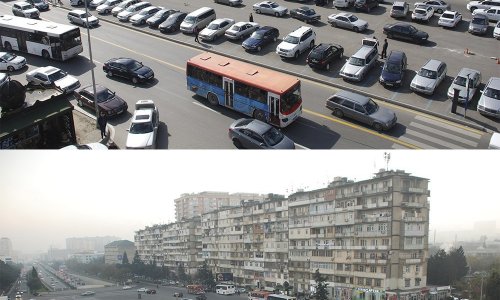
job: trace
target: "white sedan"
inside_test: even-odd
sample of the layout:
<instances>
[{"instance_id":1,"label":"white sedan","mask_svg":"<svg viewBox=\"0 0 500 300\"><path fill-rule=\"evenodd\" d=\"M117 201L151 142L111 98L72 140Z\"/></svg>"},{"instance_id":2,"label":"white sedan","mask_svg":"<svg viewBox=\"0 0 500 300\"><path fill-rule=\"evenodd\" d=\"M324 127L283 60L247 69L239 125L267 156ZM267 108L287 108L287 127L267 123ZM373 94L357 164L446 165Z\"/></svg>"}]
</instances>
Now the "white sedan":
<instances>
[{"instance_id":1,"label":"white sedan","mask_svg":"<svg viewBox=\"0 0 500 300\"><path fill-rule=\"evenodd\" d=\"M462 15L459 12L455 11L445 11L440 17L438 21L438 25L444 27L454 28L462 19Z\"/></svg>"},{"instance_id":2,"label":"white sedan","mask_svg":"<svg viewBox=\"0 0 500 300\"><path fill-rule=\"evenodd\" d=\"M500 6L494 6L488 9L477 9L472 12L472 15L480 14L487 15L489 20L492 21L500 21Z\"/></svg>"},{"instance_id":3,"label":"white sedan","mask_svg":"<svg viewBox=\"0 0 500 300\"><path fill-rule=\"evenodd\" d=\"M41 67L27 73L26 78L29 84L47 86L54 86L60 89L65 93L73 92L81 85L78 79L68 74L64 71L58 68L51 66Z\"/></svg>"},{"instance_id":4,"label":"white sedan","mask_svg":"<svg viewBox=\"0 0 500 300\"><path fill-rule=\"evenodd\" d=\"M227 30L226 29L225 36L229 39L236 40L241 39L244 37L249 36L256 30L261 27L258 23L254 22L238 22L233 25Z\"/></svg>"},{"instance_id":5,"label":"white sedan","mask_svg":"<svg viewBox=\"0 0 500 300\"><path fill-rule=\"evenodd\" d=\"M26 65L26 60L23 56L18 56L14 53L0 52L0 70L6 70L10 72L13 72L14 70L18 70L22 68Z\"/></svg>"},{"instance_id":6,"label":"white sedan","mask_svg":"<svg viewBox=\"0 0 500 300\"><path fill-rule=\"evenodd\" d=\"M421 4L432 7L436 13L441 14L445 11L448 10L450 10L450 5L445 2L441 0L427 0L429 1L419 2L415 3L414 6L416 7Z\"/></svg>"},{"instance_id":7,"label":"white sedan","mask_svg":"<svg viewBox=\"0 0 500 300\"><path fill-rule=\"evenodd\" d=\"M217 19L213 21L205 28L199 33L199 38L203 40L212 41L213 41L219 37L224 35L226 30L230 28L236 22L232 19L226 18L220 18L222 19Z\"/></svg>"},{"instance_id":8,"label":"white sedan","mask_svg":"<svg viewBox=\"0 0 500 300\"><path fill-rule=\"evenodd\" d=\"M420 5L415 7L412 13L412 20L415 21L422 21L429 22L430 18L432 17L434 13L434 9L432 7L423 5Z\"/></svg>"}]
</instances>

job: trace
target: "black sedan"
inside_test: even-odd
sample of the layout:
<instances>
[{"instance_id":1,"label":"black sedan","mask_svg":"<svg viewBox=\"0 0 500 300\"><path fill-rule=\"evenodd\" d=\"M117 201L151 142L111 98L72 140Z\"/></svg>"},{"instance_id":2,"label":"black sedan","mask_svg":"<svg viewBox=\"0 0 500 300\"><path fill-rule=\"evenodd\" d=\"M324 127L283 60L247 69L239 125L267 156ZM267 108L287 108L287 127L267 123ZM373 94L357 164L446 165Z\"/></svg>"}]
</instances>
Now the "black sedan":
<instances>
[{"instance_id":1,"label":"black sedan","mask_svg":"<svg viewBox=\"0 0 500 300\"><path fill-rule=\"evenodd\" d=\"M336 44L321 43L312 49L307 58L306 61L311 68L320 68L330 70L331 64L335 59L339 59L343 57L344 48L340 45Z\"/></svg>"},{"instance_id":2,"label":"black sedan","mask_svg":"<svg viewBox=\"0 0 500 300\"><path fill-rule=\"evenodd\" d=\"M187 15L187 13L181 12L176 12L168 17L165 21L158 26L160 32L165 33L171 33L176 31L180 29L180 24L182 23L184 19Z\"/></svg>"},{"instance_id":3,"label":"black sedan","mask_svg":"<svg viewBox=\"0 0 500 300\"><path fill-rule=\"evenodd\" d=\"M109 77L118 76L131 80L135 84L149 80L152 80L154 77L154 73L152 69L133 59L129 58L113 58L104 63L103 70Z\"/></svg>"},{"instance_id":4,"label":"black sedan","mask_svg":"<svg viewBox=\"0 0 500 300\"><path fill-rule=\"evenodd\" d=\"M150 28L155 28L165 21L166 21L169 16L177 12L178 12L178 10L170 9L162 9L156 13L146 21L146 22Z\"/></svg>"},{"instance_id":5,"label":"black sedan","mask_svg":"<svg viewBox=\"0 0 500 300\"><path fill-rule=\"evenodd\" d=\"M429 36L426 32L419 30L412 25L411 24L399 22L400 23L389 24L385 25L383 29L384 34L386 34L388 38L393 38L407 40L417 43L423 44L428 40Z\"/></svg>"},{"instance_id":6,"label":"black sedan","mask_svg":"<svg viewBox=\"0 0 500 300\"><path fill-rule=\"evenodd\" d=\"M229 128L229 137L237 148L258 149L295 149L295 145L293 141L286 136L280 131L271 125L255 119L247 119L243 118L233 122Z\"/></svg>"},{"instance_id":7,"label":"black sedan","mask_svg":"<svg viewBox=\"0 0 500 300\"><path fill-rule=\"evenodd\" d=\"M127 111L128 107L127 103L120 97L116 95L116 93L101 85L96 85L96 97L100 112L104 111L107 116L113 116L118 115ZM94 94L93 86L89 85L78 90L74 92L77 103L80 107L87 107L95 111Z\"/></svg>"},{"instance_id":8,"label":"black sedan","mask_svg":"<svg viewBox=\"0 0 500 300\"><path fill-rule=\"evenodd\" d=\"M321 18L321 16L315 12L315 10L306 6L305 6L294 9L291 9L290 12L291 17L294 18L301 20L307 23L311 23L319 21Z\"/></svg>"},{"instance_id":9,"label":"black sedan","mask_svg":"<svg viewBox=\"0 0 500 300\"><path fill-rule=\"evenodd\" d=\"M248 38L241 44L243 48L248 51L255 51L259 52L263 47L271 43L276 42L279 36L279 31L277 28L269 26L265 26L258 29Z\"/></svg>"}]
</instances>

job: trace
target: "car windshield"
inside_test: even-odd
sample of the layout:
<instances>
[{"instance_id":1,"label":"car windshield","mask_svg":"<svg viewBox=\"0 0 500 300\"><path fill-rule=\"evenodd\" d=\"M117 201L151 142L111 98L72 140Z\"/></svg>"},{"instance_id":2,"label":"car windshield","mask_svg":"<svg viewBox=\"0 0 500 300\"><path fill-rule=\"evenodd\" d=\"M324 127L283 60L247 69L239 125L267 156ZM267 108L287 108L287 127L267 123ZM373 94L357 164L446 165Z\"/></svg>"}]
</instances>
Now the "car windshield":
<instances>
[{"instance_id":1,"label":"car windshield","mask_svg":"<svg viewBox=\"0 0 500 300\"><path fill-rule=\"evenodd\" d=\"M323 50L315 51L314 50L310 52L309 57L311 58L318 59L322 59L324 55L324 51Z\"/></svg>"},{"instance_id":2,"label":"car windshield","mask_svg":"<svg viewBox=\"0 0 500 300\"><path fill-rule=\"evenodd\" d=\"M298 37L294 37L294 36L289 35L283 40L286 42L293 44L297 44L299 43L299 39Z\"/></svg>"},{"instance_id":3,"label":"car windshield","mask_svg":"<svg viewBox=\"0 0 500 300\"><path fill-rule=\"evenodd\" d=\"M21 7L22 10L26 10L34 8L31 4L27 4Z\"/></svg>"},{"instance_id":4,"label":"car windshield","mask_svg":"<svg viewBox=\"0 0 500 300\"><path fill-rule=\"evenodd\" d=\"M418 30L414 27L413 26L409 26L408 28L410 32L410 34L413 34L417 33Z\"/></svg>"},{"instance_id":5,"label":"car windshield","mask_svg":"<svg viewBox=\"0 0 500 300\"><path fill-rule=\"evenodd\" d=\"M158 11L157 13L155 13L154 17L159 17L157 18L161 17L169 11L167 10L162 10Z\"/></svg>"},{"instance_id":6,"label":"car windshield","mask_svg":"<svg viewBox=\"0 0 500 300\"><path fill-rule=\"evenodd\" d=\"M139 12L138 15L146 15L150 14L150 10L143 10Z\"/></svg>"},{"instance_id":7,"label":"car windshield","mask_svg":"<svg viewBox=\"0 0 500 300\"><path fill-rule=\"evenodd\" d=\"M115 96L115 93L114 93L108 89L101 91L98 93L97 94L97 102L100 103L105 102L107 101Z\"/></svg>"},{"instance_id":8,"label":"car windshield","mask_svg":"<svg viewBox=\"0 0 500 300\"><path fill-rule=\"evenodd\" d=\"M129 60L131 61L125 63L126 68L129 70L134 71L142 67L143 66L142 63L133 60Z\"/></svg>"},{"instance_id":9,"label":"car windshield","mask_svg":"<svg viewBox=\"0 0 500 300\"><path fill-rule=\"evenodd\" d=\"M465 87L466 85L467 79L466 77L458 76L457 76L454 81L454 84ZM473 79L471 78L469 78L469 87L472 87L473 85Z\"/></svg>"},{"instance_id":10,"label":"car windshield","mask_svg":"<svg viewBox=\"0 0 500 300\"><path fill-rule=\"evenodd\" d=\"M274 2L270 4L271 8L277 8L280 6L276 3Z\"/></svg>"},{"instance_id":11,"label":"car windshield","mask_svg":"<svg viewBox=\"0 0 500 300\"><path fill-rule=\"evenodd\" d=\"M283 113L288 113L297 103L301 102L301 100L300 83L297 83L292 89L283 95L281 96L280 103L280 112Z\"/></svg>"},{"instance_id":12,"label":"car windshield","mask_svg":"<svg viewBox=\"0 0 500 300\"><path fill-rule=\"evenodd\" d=\"M129 6L128 9L127 7L125 11L129 12L133 12L136 11L136 7L135 9L134 5Z\"/></svg>"},{"instance_id":13,"label":"car windshield","mask_svg":"<svg viewBox=\"0 0 500 300\"><path fill-rule=\"evenodd\" d=\"M60 70L56 72L49 75L48 75L50 82L54 82L67 76L67 73L61 70Z\"/></svg>"},{"instance_id":14,"label":"car windshield","mask_svg":"<svg viewBox=\"0 0 500 300\"><path fill-rule=\"evenodd\" d=\"M264 35L263 34L262 32L256 31L252 33L251 38L260 40L261 39L262 39Z\"/></svg>"},{"instance_id":15,"label":"car windshield","mask_svg":"<svg viewBox=\"0 0 500 300\"><path fill-rule=\"evenodd\" d=\"M423 68L419 70L418 75L427 78L432 79L436 79L437 77L437 73L436 71L428 70Z\"/></svg>"},{"instance_id":16,"label":"car windshield","mask_svg":"<svg viewBox=\"0 0 500 300\"><path fill-rule=\"evenodd\" d=\"M358 20L358 18L356 16L352 15L348 17L348 18L350 22L354 22Z\"/></svg>"},{"instance_id":17,"label":"car windshield","mask_svg":"<svg viewBox=\"0 0 500 300\"><path fill-rule=\"evenodd\" d=\"M11 53L5 53L1 58L7 61L11 61L12 60L16 57L18 57L15 54Z\"/></svg>"},{"instance_id":18,"label":"car windshield","mask_svg":"<svg viewBox=\"0 0 500 300\"><path fill-rule=\"evenodd\" d=\"M471 22L473 23L471 24L486 25L487 23L487 22L485 18L473 18Z\"/></svg>"},{"instance_id":19,"label":"car windshield","mask_svg":"<svg viewBox=\"0 0 500 300\"><path fill-rule=\"evenodd\" d=\"M483 94L488 97L494 98L495 99L500 100L500 90L494 89L490 87L487 87L484 91L484 93Z\"/></svg>"},{"instance_id":20,"label":"car windshield","mask_svg":"<svg viewBox=\"0 0 500 300\"><path fill-rule=\"evenodd\" d=\"M192 16L188 16L184 19L184 23L185 22L189 24L193 24L196 20L196 17Z\"/></svg>"},{"instance_id":21,"label":"car windshield","mask_svg":"<svg viewBox=\"0 0 500 300\"><path fill-rule=\"evenodd\" d=\"M357 66L363 66L365 65L364 60L364 59L353 57L352 56L349 60L349 64Z\"/></svg>"},{"instance_id":22,"label":"car windshield","mask_svg":"<svg viewBox=\"0 0 500 300\"><path fill-rule=\"evenodd\" d=\"M207 25L207 29L214 30L220 29L219 28L219 24L215 24L211 23L211 25L210 23L208 27Z\"/></svg>"},{"instance_id":23,"label":"car windshield","mask_svg":"<svg viewBox=\"0 0 500 300\"><path fill-rule=\"evenodd\" d=\"M388 63L384 65L384 70L390 73L399 74L401 71L401 66L398 64L392 63Z\"/></svg>"},{"instance_id":24,"label":"car windshield","mask_svg":"<svg viewBox=\"0 0 500 300\"><path fill-rule=\"evenodd\" d=\"M401 6L393 6L392 9L396 11L402 11L405 9Z\"/></svg>"},{"instance_id":25,"label":"car windshield","mask_svg":"<svg viewBox=\"0 0 500 300\"><path fill-rule=\"evenodd\" d=\"M34 4L35 3L45 3L45 1L43 0L32 0Z\"/></svg>"},{"instance_id":26,"label":"car windshield","mask_svg":"<svg viewBox=\"0 0 500 300\"><path fill-rule=\"evenodd\" d=\"M447 19L454 19L454 15L449 13L445 13L440 17Z\"/></svg>"},{"instance_id":27,"label":"car windshield","mask_svg":"<svg viewBox=\"0 0 500 300\"><path fill-rule=\"evenodd\" d=\"M416 14L426 14L426 10L422 9L415 9L414 12Z\"/></svg>"},{"instance_id":28,"label":"car windshield","mask_svg":"<svg viewBox=\"0 0 500 300\"><path fill-rule=\"evenodd\" d=\"M153 127L151 123L147 122L149 123L132 123L130 128L129 132L133 134L140 134L149 133L153 131Z\"/></svg>"},{"instance_id":29,"label":"car windshield","mask_svg":"<svg viewBox=\"0 0 500 300\"><path fill-rule=\"evenodd\" d=\"M365 109L367 113L371 115L377 111L378 111L378 104L376 104L371 98L364 106Z\"/></svg>"},{"instance_id":30,"label":"car windshield","mask_svg":"<svg viewBox=\"0 0 500 300\"><path fill-rule=\"evenodd\" d=\"M238 33L241 29L241 27L239 26L235 26L237 25L233 26L229 29L232 31L238 31Z\"/></svg>"},{"instance_id":31,"label":"car windshield","mask_svg":"<svg viewBox=\"0 0 500 300\"><path fill-rule=\"evenodd\" d=\"M273 146L277 144L283 140L284 136L280 131L273 127L271 127L268 131L263 134L262 137L266 143L268 145Z\"/></svg>"},{"instance_id":32,"label":"car windshield","mask_svg":"<svg viewBox=\"0 0 500 300\"><path fill-rule=\"evenodd\" d=\"M115 3L117 1L115 0L108 0L103 4L106 5L111 5Z\"/></svg>"}]
</instances>

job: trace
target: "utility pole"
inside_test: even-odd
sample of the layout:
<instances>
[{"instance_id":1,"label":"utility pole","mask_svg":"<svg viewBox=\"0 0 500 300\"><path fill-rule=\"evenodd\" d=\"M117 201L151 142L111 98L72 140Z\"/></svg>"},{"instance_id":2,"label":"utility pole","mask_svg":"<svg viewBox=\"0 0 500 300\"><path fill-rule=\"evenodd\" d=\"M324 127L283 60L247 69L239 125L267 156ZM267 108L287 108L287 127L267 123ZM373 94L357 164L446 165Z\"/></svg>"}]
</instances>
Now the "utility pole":
<instances>
[{"instance_id":1,"label":"utility pole","mask_svg":"<svg viewBox=\"0 0 500 300\"><path fill-rule=\"evenodd\" d=\"M96 128L99 128L98 120L99 116L99 107L97 101L96 87L95 80L94 69L95 65L94 65L91 47L91 40L88 17L89 16L88 9L88 0L84 0L85 5L86 19L86 24L88 40L89 48L89 54L91 66L91 73L93 90L94 98L94 103L96 114Z\"/></svg>"}]
</instances>

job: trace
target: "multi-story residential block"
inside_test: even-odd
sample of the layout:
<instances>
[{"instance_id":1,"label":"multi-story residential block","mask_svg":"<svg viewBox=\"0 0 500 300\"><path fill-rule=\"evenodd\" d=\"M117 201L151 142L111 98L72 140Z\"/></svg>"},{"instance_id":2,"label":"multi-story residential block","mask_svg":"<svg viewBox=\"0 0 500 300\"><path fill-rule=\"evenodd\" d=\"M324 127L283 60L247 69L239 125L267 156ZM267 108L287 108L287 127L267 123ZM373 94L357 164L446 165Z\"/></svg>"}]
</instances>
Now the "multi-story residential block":
<instances>
[{"instance_id":1,"label":"multi-story residential block","mask_svg":"<svg viewBox=\"0 0 500 300\"><path fill-rule=\"evenodd\" d=\"M147 263L151 263L156 262L157 265L160 266L164 260L163 243L163 235L169 226L175 226L175 222L170 224L165 224L150 226L148 226L144 229L136 231L134 238L134 241L137 252L142 262Z\"/></svg>"},{"instance_id":2,"label":"multi-story residential block","mask_svg":"<svg viewBox=\"0 0 500 300\"><path fill-rule=\"evenodd\" d=\"M10 239L6 237L2 237L0 240L0 256L10 257L13 255L12 250L12 243Z\"/></svg>"},{"instance_id":3,"label":"multi-story residential block","mask_svg":"<svg viewBox=\"0 0 500 300\"><path fill-rule=\"evenodd\" d=\"M105 264L122 264L124 258L122 257L126 254L128 262L131 263L135 254L136 248L133 242L126 240L118 240L120 241L115 241L105 245L104 250L105 260Z\"/></svg>"}]
</instances>

